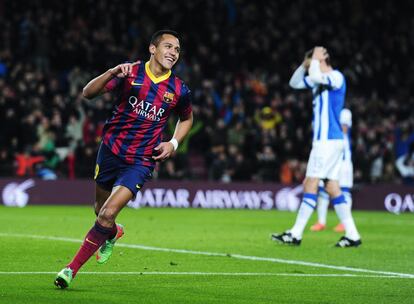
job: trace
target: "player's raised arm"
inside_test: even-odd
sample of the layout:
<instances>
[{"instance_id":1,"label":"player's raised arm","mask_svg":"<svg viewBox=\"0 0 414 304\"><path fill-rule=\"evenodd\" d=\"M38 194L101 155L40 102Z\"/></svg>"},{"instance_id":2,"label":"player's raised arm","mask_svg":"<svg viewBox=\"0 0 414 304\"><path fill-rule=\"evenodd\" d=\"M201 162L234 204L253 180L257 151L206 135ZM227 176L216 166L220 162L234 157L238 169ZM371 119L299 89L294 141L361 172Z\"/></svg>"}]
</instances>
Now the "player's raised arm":
<instances>
[{"instance_id":1,"label":"player's raised arm","mask_svg":"<svg viewBox=\"0 0 414 304\"><path fill-rule=\"evenodd\" d=\"M87 99L91 99L106 92L110 90L107 86L109 82L115 78L123 78L131 76L133 66L137 64L137 62L133 63L126 63L118 65L115 67L108 70L102 74L95 78L90 81L83 89L83 96Z\"/></svg>"},{"instance_id":2,"label":"player's raised arm","mask_svg":"<svg viewBox=\"0 0 414 304\"><path fill-rule=\"evenodd\" d=\"M310 88L311 86L309 82L310 81L306 82L305 75L309 67L313 50L309 50L305 55L304 61L302 63L295 71L292 76L289 82L289 84L292 88L297 89L301 89Z\"/></svg>"},{"instance_id":3,"label":"player's raised arm","mask_svg":"<svg viewBox=\"0 0 414 304\"><path fill-rule=\"evenodd\" d=\"M291 87L295 89L302 89L306 88L306 83L305 85L304 79L306 71L305 66L304 68L303 64L296 69L291 78L289 82L290 87Z\"/></svg>"}]
</instances>

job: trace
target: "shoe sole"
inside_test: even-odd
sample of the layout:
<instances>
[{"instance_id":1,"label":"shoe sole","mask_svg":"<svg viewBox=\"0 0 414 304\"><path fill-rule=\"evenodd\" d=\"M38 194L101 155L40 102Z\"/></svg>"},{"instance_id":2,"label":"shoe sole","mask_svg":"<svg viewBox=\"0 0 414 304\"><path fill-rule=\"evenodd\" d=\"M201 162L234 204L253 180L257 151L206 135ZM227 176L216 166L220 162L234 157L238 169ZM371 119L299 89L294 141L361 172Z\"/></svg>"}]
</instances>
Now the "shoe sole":
<instances>
[{"instance_id":1,"label":"shoe sole","mask_svg":"<svg viewBox=\"0 0 414 304\"><path fill-rule=\"evenodd\" d=\"M104 261L100 258L97 256L95 257L97 257L96 260L97 264L101 265L105 264L109 261L110 257L108 258ZM112 257L112 254L111 255Z\"/></svg>"},{"instance_id":2,"label":"shoe sole","mask_svg":"<svg viewBox=\"0 0 414 304\"><path fill-rule=\"evenodd\" d=\"M60 288L63 289L67 288L68 286L67 282L62 278L58 277L59 278L56 278L54 282L55 286Z\"/></svg>"},{"instance_id":3,"label":"shoe sole","mask_svg":"<svg viewBox=\"0 0 414 304\"><path fill-rule=\"evenodd\" d=\"M284 241L277 238L272 235L271 236L271 240L276 242L280 244L288 245L293 246L299 246L300 244L299 242L299 244L287 242L284 242Z\"/></svg>"},{"instance_id":4,"label":"shoe sole","mask_svg":"<svg viewBox=\"0 0 414 304\"><path fill-rule=\"evenodd\" d=\"M360 245L356 245L344 246L340 246L336 245L333 247L340 248L357 248L361 245L359 244Z\"/></svg>"},{"instance_id":5,"label":"shoe sole","mask_svg":"<svg viewBox=\"0 0 414 304\"><path fill-rule=\"evenodd\" d=\"M337 244L335 244L335 247L338 248L356 248L362 245L362 242L359 243L347 246L341 246Z\"/></svg>"},{"instance_id":6,"label":"shoe sole","mask_svg":"<svg viewBox=\"0 0 414 304\"><path fill-rule=\"evenodd\" d=\"M125 233L124 234L124 229L122 228L121 232L119 233L121 234L117 233L116 238L116 240L119 240Z\"/></svg>"},{"instance_id":7,"label":"shoe sole","mask_svg":"<svg viewBox=\"0 0 414 304\"><path fill-rule=\"evenodd\" d=\"M326 229L326 225L316 224L315 224L311 226L309 230L313 232L318 232L322 231Z\"/></svg>"},{"instance_id":8,"label":"shoe sole","mask_svg":"<svg viewBox=\"0 0 414 304\"><path fill-rule=\"evenodd\" d=\"M275 237L271 236L271 240L276 242L283 243L283 242Z\"/></svg>"}]
</instances>

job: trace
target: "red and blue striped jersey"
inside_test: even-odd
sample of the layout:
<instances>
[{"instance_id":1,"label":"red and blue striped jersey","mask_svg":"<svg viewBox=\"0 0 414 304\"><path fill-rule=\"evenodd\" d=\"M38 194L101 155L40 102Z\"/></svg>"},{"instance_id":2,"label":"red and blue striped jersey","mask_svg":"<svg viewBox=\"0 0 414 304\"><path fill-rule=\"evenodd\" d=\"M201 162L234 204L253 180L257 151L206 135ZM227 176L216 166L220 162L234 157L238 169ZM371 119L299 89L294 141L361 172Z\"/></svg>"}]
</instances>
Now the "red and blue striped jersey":
<instances>
[{"instance_id":1,"label":"red and blue striped jersey","mask_svg":"<svg viewBox=\"0 0 414 304\"><path fill-rule=\"evenodd\" d=\"M183 81L170 72L158 78L149 70L149 62L145 63L141 61L133 67L131 77L121 78L116 77L109 81L105 87L105 91L111 91L117 94L117 103L112 116L106 121L103 132L103 143L116 155L128 163L149 166L155 166L152 157L154 148L161 142L163 129L166 127L169 116L172 110L182 119L188 118L192 111L190 91Z\"/></svg>"}]
</instances>

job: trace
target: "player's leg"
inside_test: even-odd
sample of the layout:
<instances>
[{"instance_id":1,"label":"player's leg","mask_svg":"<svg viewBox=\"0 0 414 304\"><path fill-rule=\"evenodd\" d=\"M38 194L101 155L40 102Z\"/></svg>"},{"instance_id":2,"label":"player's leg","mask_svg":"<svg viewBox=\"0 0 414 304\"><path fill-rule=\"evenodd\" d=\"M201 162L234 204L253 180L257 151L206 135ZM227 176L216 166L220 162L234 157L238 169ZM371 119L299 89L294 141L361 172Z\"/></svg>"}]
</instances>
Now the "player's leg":
<instances>
[{"instance_id":1,"label":"player's leg","mask_svg":"<svg viewBox=\"0 0 414 304\"><path fill-rule=\"evenodd\" d=\"M341 163L341 166L339 180L339 185L344 196L348 207L351 211L352 207L352 197L351 190L353 186L353 165L351 159L347 158L349 159L343 159ZM334 231L341 233L345 232L345 228L342 222L340 222L334 229Z\"/></svg>"},{"instance_id":2,"label":"player's leg","mask_svg":"<svg viewBox=\"0 0 414 304\"><path fill-rule=\"evenodd\" d=\"M86 262L89 258L106 240L115 236L117 232L116 226L106 227L96 221L94 225L87 234L78 252L72 261L63 270L59 272L55 280L55 285L62 288L68 287L74 277L82 264ZM111 192L106 189L112 189L112 186L120 170L119 159L113 155L111 151L107 147L102 144L98 153L94 179L98 185L96 189L95 212L99 213L103 205L102 202L105 202L109 197Z\"/></svg>"},{"instance_id":3,"label":"player's leg","mask_svg":"<svg viewBox=\"0 0 414 304\"><path fill-rule=\"evenodd\" d=\"M104 204L108 199L111 194L111 192L106 190L102 187L97 184L95 184L96 191L95 192L95 214L98 216L101 209ZM115 224L117 228L117 232L115 236L110 238L107 242L108 242L113 246L118 239L123 236L124 232L124 230L123 225L116 223ZM103 251L105 251L103 247L105 247L105 243L100 249L98 252ZM98 254L97 257L98 262L103 260L98 258Z\"/></svg>"},{"instance_id":4,"label":"player's leg","mask_svg":"<svg viewBox=\"0 0 414 304\"><path fill-rule=\"evenodd\" d=\"M111 151L111 150L102 143L99 149L96 162L94 179L95 181L95 200L94 207L96 216L98 216L100 210L111 194L115 182L118 176L121 169L120 169L123 164Z\"/></svg>"},{"instance_id":5,"label":"player's leg","mask_svg":"<svg viewBox=\"0 0 414 304\"><path fill-rule=\"evenodd\" d=\"M102 207L111 195L111 191L107 190L109 183L111 189L116 180L114 179L118 177L118 169L115 176L112 172L114 167L118 167L122 168L123 163L119 163L118 159L114 160L112 154L107 154L103 162L98 154L98 164L96 168L95 175L95 181L96 179L95 188L95 213L98 217L100 211ZM100 248L97 252L97 262L101 264L106 262L112 254L112 249L115 243L119 238L123 236L124 232L123 224L115 223L117 230L114 236L112 234L110 237ZM103 146L101 154L108 152Z\"/></svg>"},{"instance_id":6,"label":"player's leg","mask_svg":"<svg viewBox=\"0 0 414 304\"><path fill-rule=\"evenodd\" d=\"M301 239L306 225L308 222L313 212L316 207L317 201L317 191L319 182L319 178L310 177L306 177L304 184L304 192L301 204L299 208L296 220L294 225L290 231L293 237L297 239Z\"/></svg>"},{"instance_id":7,"label":"player's leg","mask_svg":"<svg viewBox=\"0 0 414 304\"><path fill-rule=\"evenodd\" d=\"M104 204L107 200L111 194L111 191L109 191L105 189L101 186L99 184L95 183L95 202L94 207L96 216L98 216L99 212Z\"/></svg>"},{"instance_id":8,"label":"player's leg","mask_svg":"<svg viewBox=\"0 0 414 304\"><path fill-rule=\"evenodd\" d=\"M350 188L342 187L341 186L341 190L344 196L348 206L350 210L352 210L352 206L353 202L351 190Z\"/></svg>"},{"instance_id":9,"label":"player's leg","mask_svg":"<svg viewBox=\"0 0 414 304\"><path fill-rule=\"evenodd\" d=\"M106 222L108 226L113 222L112 226L116 228L113 232L101 247L96 252L96 259L99 264L103 264L108 261L112 254L114 245L124 234L124 229L123 225L115 223L115 219L120 210L129 202L135 194L133 193L127 188L123 186L117 186L111 194L107 201L100 209L98 216L98 222ZM121 209L117 206L112 206L107 203L111 197L115 194L120 194L117 190L120 187L125 189L121 191L127 196L123 199L127 199L126 200Z\"/></svg>"},{"instance_id":10,"label":"player's leg","mask_svg":"<svg viewBox=\"0 0 414 304\"><path fill-rule=\"evenodd\" d=\"M349 208L346 202L345 198L340 189L338 179L339 181L341 165L344 153L344 144L342 140L333 140L325 147L327 150L327 156L325 164L326 170L326 175L325 177L328 181L325 188L329 195L332 203L339 219L345 225L346 235L335 245L339 247L356 247L361 244L360 237L354 222Z\"/></svg>"},{"instance_id":11,"label":"player's leg","mask_svg":"<svg viewBox=\"0 0 414 304\"><path fill-rule=\"evenodd\" d=\"M318 184L320 178L306 177L304 183L304 192L301 204L298 211L295 223L291 229L281 234L272 234L271 238L275 241L287 244L300 245L303 233L304 230L316 206Z\"/></svg>"},{"instance_id":12,"label":"player's leg","mask_svg":"<svg viewBox=\"0 0 414 304\"><path fill-rule=\"evenodd\" d=\"M324 177L324 169L325 155L323 147L318 144L314 144L311 151L307 167L306 176L304 183L304 191L302 201L298 211L295 223L292 229L288 230L281 234L272 234L271 239L278 242L287 244L300 245L304 229L313 212L316 207L317 194L319 179Z\"/></svg>"},{"instance_id":13,"label":"player's leg","mask_svg":"<svg viewBox=\"0 0 414 304\"><path fill-rule=\"evenodd\" d=\"M63 269L59 272L55 280L55 285L61 288L65 288L68 287L75 276L84 263L109 239L114 238L117 234L117 227L114 223L116 217L119 212L128 202L132 198L132 194L129 189L119 186L114 189L109 197L98 213L98 217L93 227L89 231L85 237L82 245L70 263Z\"/></svg>"},{"instance_id":14,"label":"player's leg","mask_svg":"<svg viewBox=\"0 0 414 304\"><path fill-rule=\"evenodd\" d=\"M350 188L346 187L341 187L342 194L343 194L347 205L350 210L352 209L352 195L350 191ZM334 227L334 231L340 233L344 233L345 231L345 227L343 223L341 222L340 222Z\"/></svg>"},{"instance_id":15,"label":"player's leg","mask_svg":"<svg viewBox=\"0 0 414 304\"><path fill-rule=\"evenodd\" d=\"M361 243L360 236L357 229L352 216L351 211L344 196L341 191L338 182L334 180L328 180L326 189L331 198L331 200L338 217L345 228L345 235L335 246L342 247L358 247Z\"/></svg>"},{"instance_id":16,"label":"player's leg","mask_svg":"<svg viewBox=\"0 0 414 304\"><path fill-rule=\"evenodd\" d=\"M123 186L118 186L113 189L111 194L100 210L96 221L94 225L87 234L82 245L72 261L68 264L66 268L59 273L55 283L58 286L64 288L68 286L70 282L75 276L84 263L109 239L113 238L117 232L117 228L115 224L115 218L122 209L129 201L133 197L133 193L127 188ZM70 281L62 282L66 278L59 277L59 274L64 274L65 272Z\"/></svg>"},{"instance_id":17,"label":"player's leg","mask_svg":"<svg viewBox=\"0 0 414 304\"><path fill-rule=\"evenodd\" d=\"M317 211L318 219L316 223L310 227L310 230L315 232L324 230L326 228L326 224L327 212L329 204L329 196L325 190L323 181L319 181L319 185L317 203Z\"/></svg>"},{"instance_id":18,"label":"player's leg","mask_svg":"<svg viewBox=\"0 0 414 304\"><path fill-rule=\"evenodd\" d=\"M152 170L151 168L140 166L139 165L135 166L128 165L122 169L118 179L115 183L115 185L120 185L128 189L132 194L132 196L126 203L131 199L136 196L136 194L142 187L147 180L151 178L152 174L151 175ZM107 240L100 248L97 252L96 259L99 264L103 264L107 262L112 255L114 246L117 240L122 237L124 233L124 229L122 225L116 223L116 234L112 237ZM98 218L98 221L102 213L108 212L106 203L101 209Z\"/></svg>"}]
</instances>

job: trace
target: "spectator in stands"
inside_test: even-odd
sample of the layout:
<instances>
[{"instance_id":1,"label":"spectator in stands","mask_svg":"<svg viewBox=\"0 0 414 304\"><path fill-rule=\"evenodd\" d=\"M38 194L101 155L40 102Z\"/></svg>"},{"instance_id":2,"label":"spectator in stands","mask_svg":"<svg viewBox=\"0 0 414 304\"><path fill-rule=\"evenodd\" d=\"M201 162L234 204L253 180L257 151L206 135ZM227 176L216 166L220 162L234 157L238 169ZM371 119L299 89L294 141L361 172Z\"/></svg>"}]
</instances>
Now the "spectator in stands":
<instances>
[{"instance_id":1,"label":"spectator in stands","mask_svg":"<svg viewBox=\"0 0 414 304\"><path fill-rule=\"evenodd\" d=\"M328 3L334 7L329 18L325 18L325 8L305 1L280 5L276 2L268 2L264 7L245 0L235 1L226 9L220 1L184 2L178 12L173 1L163 1L163 9L151 18L136 18L137 12L153 10L154 3L136 0L129 2L102 0L98 6L91 2L77 0L51 4L44 1L28 5L18 1L4 1L4 10L0 10L2 30L0 36L0 143L9 145L15 153L33 150L38 137L19 123L33 120L36 126L44 117L51 121L60 121L61 126L66 126L74 110L79 111L78 102L81 85L99 70L133 58L138 53L145 54L146 46L137 42L143 37L149 37L151 30L172 16L179 30L185 29L186 58L178 64L175 72L192 86L195 106L201 107L195 121L203 122L203 128L193 139L189 155L204 158L207 165L214 161L206 152L217 139L214 131L219 123L218 116L224 123L224 149L227 153L229 145L246 138L240 150L246 163L257 162L257 153L265 145L270 145L277 157L279 166L289 158L299 163L306 161L309 148L310 117L305 94L293 96L288 89L289 67L309 46L321 41L327 41L332 52L337 54L336 66L348 66L344 71L349 89L348 105L355 115L354 146L356 182L370 182L371 169L378 158L371 157L372 147L378 144L382 147L383 174L373 178L379 181L393 179L394 159L405 153L413 133L414 101L412 71L414 66L410 56L413 52L412 34L409 30L412 21L406 14L414 9L414 3L407 1L390 9L387 2L376 4L374 8L368 3L352 3L336 0ZM82 129L83 145L97 145L112 102L111 96L102 96L92 104L80 104L85 113ZM265 133L254 120L255 114L268 107L282 118ZM60 159L60 177L68 172L65 159ZM308 24L314 25L314 20L321 20L308 36ZM61 134L58 130L56 140L62 148ZM354 33L370 33L369 37ZM194 16L190 25L188 15ZM285 39L285 32L289 32L289 39Z\"/></svg>"},{"instance_id":2,"label":"spectator in stands","mask_svg":"<svg viewBox=\"0 0 414 304\"><path fill-rule=\"evenodd\" d=\"M414 142L411 144L407 153L400 156L396 161L396 166L403 180L403 183L410 185L414 185Z\"/></svg>"}]
</instances>

